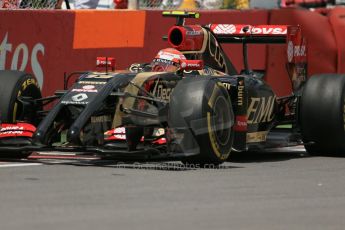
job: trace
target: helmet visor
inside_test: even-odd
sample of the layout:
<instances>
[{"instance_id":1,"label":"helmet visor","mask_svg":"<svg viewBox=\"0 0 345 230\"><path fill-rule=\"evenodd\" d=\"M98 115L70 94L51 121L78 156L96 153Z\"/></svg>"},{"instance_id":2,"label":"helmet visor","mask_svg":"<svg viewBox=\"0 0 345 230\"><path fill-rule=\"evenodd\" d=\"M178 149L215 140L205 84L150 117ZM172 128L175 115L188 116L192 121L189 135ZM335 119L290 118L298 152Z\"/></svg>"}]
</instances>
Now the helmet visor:
<instances>
[{"instance_id":1,"label":"helmet visor","mask_svg":"<svg viewBox=\"0 0 345 230\"><path fill-rule=\"evenodd\" d=\"M152 70L152 71L157 72L173 72L178 70L179 66L179 64L178 64L173 61L166 60L164 59L156 58L151 62Z\"/></svg>"}]
</instances>

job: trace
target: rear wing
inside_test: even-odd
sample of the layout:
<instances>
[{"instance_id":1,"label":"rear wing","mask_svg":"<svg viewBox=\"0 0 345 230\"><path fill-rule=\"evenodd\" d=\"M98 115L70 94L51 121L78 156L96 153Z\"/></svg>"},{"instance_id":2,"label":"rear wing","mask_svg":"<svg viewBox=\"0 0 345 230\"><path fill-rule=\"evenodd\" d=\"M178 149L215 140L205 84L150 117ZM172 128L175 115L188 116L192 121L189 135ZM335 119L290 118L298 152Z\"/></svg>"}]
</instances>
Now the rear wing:
<instances>
[{"instance_id":1,"label":"rear wing","mask_svg":"<svg viewBox=\"0 0 345 230\"><path fill-rule=\"evenodd\" d=\"M188 27L193 27L186 30L178 32L173 34L173 36L181 34L183 37L191 35L197 36L203 33L202 27L207 28L212 32L220 43L243 43L244 39L248 43L285 43L288 32L288 25L256 25L256 26L241 24L211 24L206 26L194 25L189 25ZM176 18L176 23L174 27L170 29L168 38L171 38L170 34L174 29L182 28L186 27L185 24L185 18L193 18L197 19L200 18L200 14L195 12L179 11L164 11L162 13L163 17L172 17ZM174 42L175 37L171 40Z\"/></svg>"},{"instance_id":2,"label":"rear wing","mask_svg":"<svg viewBox=\"0 0 345 230\"><path fill-rule=\"evenodd\" d=\"M237 43L276 44L282 44L286 43L298 34L295 33L301 34L301 30L300 26L290 25L258 25L254 26L250 25L234 24L211 24L206 26L196 25L176 25L170 28L168 35L168 41L171 46L182 51L187 50L192 51L196 51L201 49L207 37L214 36L219 43Z\"/></svg>"},{"instance_id":3,"label":"rear wing","mask_svg":"<svg viewBox=\"0 0 345 230\"><path fill-rule=\"evenodd\" d=\"M230 24L210 24L205 26L197 25L185 25L185 18L198 18L201 16L197 13L189 12L171 11L173 12L163 12L163 17L176 17L176 24L170 28L167 39L170 46L192 57L195 54L200 54L205 61L205 64L224 72L230 74L234 73L234 67L222 48L218 43L238 43L243 45L243 59L246 74L251 72L248 64L247 47L247 43L266 44L286 44L287 64L288 73L293 82L296 80L303 82L307 74L307 43L305 38L303 37L301 27L297 25L260 25ZM298 87L294 87L296 90Z\"/></svg>"},{"instance_id":4,"label":"rear wing","mask_svg":"<svg viewBox=\"0 0 345 230\"><path fill-rule=\"evenodd\" d=\"M255 25L257 26L238 24L211 24L207 26L212 32L220 43L244 43L242 42L249 43L276 43L280 44L282 43L286 43L288 34L289 27L295 27L297 26L279 25Z\"/></svg>"},{"instance_id":5,"label":"rear wing","mask_svg":"<svg viewBox=\"0 0 345 230\"><path fill-rule=\"evenodd\" d=\"M176 25L171 27L168 33L168 41L171 46L176 49L186 53L201 53L205 52L207 47L210 43L210 40L216 43L239 43L245 46L247 43L266 44L286 44L288 57L288 62L306 62L306 40L302 34L301 26L285 25L260 25L256 26L235 24L211 24L206 26L194 25Z\"/></svg>"}]
</instances>

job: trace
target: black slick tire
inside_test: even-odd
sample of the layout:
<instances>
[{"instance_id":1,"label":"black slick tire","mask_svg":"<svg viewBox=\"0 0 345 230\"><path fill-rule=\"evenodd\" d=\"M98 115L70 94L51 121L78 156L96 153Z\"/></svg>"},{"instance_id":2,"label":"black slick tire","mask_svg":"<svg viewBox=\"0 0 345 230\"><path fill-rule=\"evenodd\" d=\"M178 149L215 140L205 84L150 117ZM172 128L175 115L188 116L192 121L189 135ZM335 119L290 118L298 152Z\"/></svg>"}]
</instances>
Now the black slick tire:
<instances>
[{"instance_id":1,"label":"black slick tire","mask_svg":"<svg viewBox=\"0 0 345 230\"><path fill-rule=\"evenodd\" d=\"M171 96L169 112L169 125L174 131L176 136L183 136L182 140L178 141L182 152L189 153L198 152L197 155L193 155L182 159L182 163L199 164L202 166L209 164L217 165L222 163L228 159L232 147L233 139L233 129L234 117L230 97L224 86L216 78L208 77L189 77L182 80L178 83Z\"/></svg>"},{"instance_id":2,"label":"black slick tire","mask_svg":"<svg viewBox=\"0 0 345 230\"><path fill-rule=\"evenodd\" d=\"M300 114L299 121L301 128L302 137L305 143L305 147L308 153L312 155L322 155L337 154L343 152L345 149L345 120L345 75L329 74L321 74L312 77L308 80L303 90L299 108Z\"/></svg>"},{"instance_id":3,"label":"black slick tire","mask_svg":"<svg viewBox=\"0 0 345 230\"><path fill-rule=\"evenodd\" d=\"M34 123L37 119L34 115L23 114L23 106L17 100L17 96L25 96L35 98L33 99L41 98L41 92L36 79L32 75L19 71L5 71L0 71L0 99L0 120L5 123L14 123L21 117L28 117L29 121Z\"/></svg>"},{"instance_id":4,"label":"black slick tire","mask_svg":"<svg viewBox=\"0 0 345 230\"><path fill-rule=\"evenodd\" d=\"M32 124L36 125L39 121L36 116L36 111L32 108L26 111L23 110L23 105L16 99L20 96L29 97L36 99L41 98L41 92L36 79L32 75L19 71L12 71L2 70L0 73L0 119L1 123L15 123L19 120L23 120ZM32 153L28 152L16 151L12 151L5 154L0 154L0 156L4 157L13 158L22 158L26 157Z\"/></svg>"}]
</instances>

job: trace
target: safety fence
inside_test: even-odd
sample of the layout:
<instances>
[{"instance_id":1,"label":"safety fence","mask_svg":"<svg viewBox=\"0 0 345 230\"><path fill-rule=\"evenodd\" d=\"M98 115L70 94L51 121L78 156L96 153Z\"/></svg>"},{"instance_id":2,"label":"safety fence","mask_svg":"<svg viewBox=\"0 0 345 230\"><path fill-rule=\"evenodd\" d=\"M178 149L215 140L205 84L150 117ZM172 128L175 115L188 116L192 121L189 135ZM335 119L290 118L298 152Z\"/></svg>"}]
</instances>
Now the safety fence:
<instances>
[{"instance_id":1,"label":"safety fence","mask_svg":"<svg viewBox=\"0 0 345 230\"><path fill-rule=\"evenodd\" d=\"M167 10L184 10L207 9L211 10L214 9L245 9L249 8L249 0L97 0L98 4L98 9L139 9L160 10L162 9ZM68 8L75 9L75 0L0 0L0 9L45 9ZM90 2L95 0L90 0Z\"/></svg>"},{"instance_id":2,"label":"safety fence","mask_svg":"<svg viewBox=\"0 0 345 230\"><path fill-rule=\"evenodd\" d=\"M345 0L0 0L0 9L61 9L71 9L78 8L76 2L81 1L82 6L95 7L98 9L132 9L167 10L208 10L231 9L244 9L260 7L258 8L278 8L293 7L316 8L322 7L325 8L334 7L334 5L345 5Z\"/></svg>"},{"instance_id":3,"label":"safety fence","mask_svg":"<svg viewBox=\"0 0 345 230\"><path fill-rule=\"evenodd\" d=\"M55 9L58 5L62 3L62 0L0 0L0 9L11 9L9 10L18 9Z\"/></svg>"},{"instance_id":4,"label":"safety fence","mask_svg":"<svg viewBox=\"0 0 345 230\"><path fill-rule=\"evenodd\" d=\"M249 9L249 0L139 0L139 9L177 9L181 10L202 9L210 10L223 9Z\"/></svg>"}]
</instances>

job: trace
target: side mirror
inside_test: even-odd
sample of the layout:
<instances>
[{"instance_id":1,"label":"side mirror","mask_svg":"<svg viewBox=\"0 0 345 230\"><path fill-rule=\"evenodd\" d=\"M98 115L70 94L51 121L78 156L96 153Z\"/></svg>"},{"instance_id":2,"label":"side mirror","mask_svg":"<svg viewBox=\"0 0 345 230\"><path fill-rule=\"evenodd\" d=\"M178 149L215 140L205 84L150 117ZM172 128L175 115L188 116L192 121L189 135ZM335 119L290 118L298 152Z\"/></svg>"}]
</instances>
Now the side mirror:
<instances>
[{"instance_id":1,"label":"side mirror","mask_svg":"<svg viewBox=\"0 0 345 230\"><path fill-rule=\"evenodd\" d=\"M189 71L194 70L202 70L204 67L204 62L201 60L181 60L180 63L180 69L183 70Z\"/></svg>"},{"instance_id":2,"label":"side mirror","mask_svg":"<svg viewBox=\"0 0 345 230\"><path fill-rule=\"evenodd\" d=\"M106 72L108 72L108 68L112 68L111 69L113 72L115 69L115 58L113 57L97 57L96 63L96 67L104 67L106 68Z\"/></svg>"}]
</instances>

